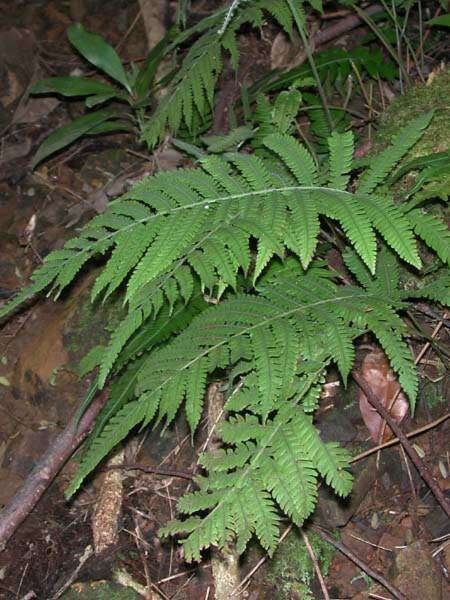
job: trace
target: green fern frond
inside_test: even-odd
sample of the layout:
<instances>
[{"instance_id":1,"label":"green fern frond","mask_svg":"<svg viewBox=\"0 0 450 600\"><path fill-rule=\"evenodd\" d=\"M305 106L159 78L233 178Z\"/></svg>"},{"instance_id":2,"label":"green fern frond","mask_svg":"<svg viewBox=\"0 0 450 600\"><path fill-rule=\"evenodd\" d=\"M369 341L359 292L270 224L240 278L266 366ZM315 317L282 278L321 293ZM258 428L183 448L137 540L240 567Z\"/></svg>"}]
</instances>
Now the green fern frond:
<instances>
[{"instance_id":1,"label":"green fern frond","mask_svg":"<svg viewBox=\"0 0 450 600\"><path fill-rule=\"evenodd\" d=\"M163 139L167 126L173 134L179 130L183 119L189 129L192 124L194 110L203 116L207 108L212 108L214 88L222 66L221 55L222 43L214 28L211 33L206 33L191 46L176 76L172 82L168 93L146 124L143 131L143 139L151 148Z\"/></svg>"},{"instance_id":2,"label":"green fern frond","mask_svg":"<svg viewBox=\"0 0 450 600\"><path fill-rule=\"evenodd\" d=\"M316 503L319 476L339 494L346 495L351 487L347 454L336 445L323 443L311 421L329 363L336 363L344 383L354 363L354 340L368 330L378 338L413 408L417 390L417 374L411 353L405 341L406 327L398 313L409 305L407 301L421 296L443 302L450 300L449 278L440 277L420 290L399 290L398 257L416 266L420 265L412 229L443 257L441 222L432 217L418 223L418 210L410 205L407 210L386 195L345 191L353 152L351 135L334 135L330 142L329 174L320 174L310 153L292 137L271 132L264 140L266 153L258 156L237 153L203 158L198 168L173 171L146 178L83 229L64 249L51 253L22 297L47 287L59 294L89 259L109 252L105 268L95 282L92 297L109 296L121 287L126 289L127 313L92 366L100 366L95 385L99 388L114 374L110 400L102 412L68 493L73 494L87 476L134 427L172 421L183 404L193 433L201 418L207 380L221 371L228 380L225 409L229 414L216 431L225 449L201 459L209 474L195 479L199 489L180 501L180 510L191 517L168 526L167 532L188 534L184 542L187 559L198 559L202 549L212 545L223 547L233 540L242 550L254 534L270 554L278 540L279 509L300 525L312 512ZM344 261L360 285L343 283L324 261L313 260L320 234L321 214L335 220L354 249L344 252ZM377 231L386 240L377 256ZM205 310L206 301L221 302Z\"/></svg>"},{"instance_id":3,"label":"green fern frond","mask_svg":"<svg viewBox=\"0 0 450 600\"><path fill-rule=\"evenodd\" d=\"M368 171L361 176L358 185L358 191L362 194L367 194L371 192L385 180L397 164L401 160L420 138L430 122L433 116L433 112L429 112L415 119L398 133L393 139L391 144L380 154L371 161L371 165Z\"/></svg>"},{"instance_id":4,"label":"green fern frond","mask_svg":"<svg viewBox=\"0 0 450 600\"><path fill-rule=\"evenodd\" d=\"M214 474L200 481L200 491L184 496L177 507L187 515L209 508L210 512L205 517L195 520L188 518L186 526L182 521L174 521L162 530L162 535L188 533L187 538L182 541L187 560L199 560L201 550L211 545L224 546L223 540L218 540L216 530L220 518L226 517L225 526L243 550L253 531L270 555L275 548L278 537L278 521L274 501L295 522L301 525L314 509L317 496L317 468L321 470L326 481L342 495L347 495L351 486L351 477L347 470L349 455L335 445L322 443L309 418L300 410L286 404L275 419L265 425L263 435L256 444L237 445L236 450L209 457L209 455L202 457L202 462L212 469L219 464L218 456L229 462L231 479L227 480Z\"/></svg>"},{"instance_id":5,"label":"green fern frond","mask_svg":"<svg viewBox=\"0 0 450 600\"><path fill-rule=\"evenodd\" d=\"M258 277L274 254L283 257L286 247L297 253L306 268L311 260L319 232L318 214L322 213L338 220L360 255L373 273L376 249L373 225L379 230L388 243L405 260L416 266L420 264L411 229L411 222L389 198L370 195L354 195L337 189L316 186L317 172L311 156L293 139L286 136L270 135L267 139L268 146L285 161L285 165L302 182L297 185L280 168L275 176L273 163L264 159L239 155L232 158L234 165L217 157L209 157L203 161L200 169L190 169L157 175L146 179L113 204L110 210L93 220L75 239L68 242L64 248L49 255L42 268L35 273L33 287L3 309L0 314L4 314L23 299L49 285L58 294L69 284L83 265L91 258L112 248L113 252L93 291L94 298L104 290L107 297L127 278L127 298L132 306L145 290L148 299L148 285L154 285L147 313L154 306L156 314L165 298L174 300L174 284L166 279L183 272L182 282L192 287L187 268L199 275L202 287L211 290L216 286L223 291L227 285L235 286L237 271L247 272L250 265L250 237L258 240L258 252L254 277ZM126 341L142 319L135 313L122 329L129 333L118 332L115 339ZM106 362L110 368L121 347L118 343ZM431 239L432 228L436 228L435 238L441 231L441 225L429 223L427 237Z\"/></svg>"}]
</instances>

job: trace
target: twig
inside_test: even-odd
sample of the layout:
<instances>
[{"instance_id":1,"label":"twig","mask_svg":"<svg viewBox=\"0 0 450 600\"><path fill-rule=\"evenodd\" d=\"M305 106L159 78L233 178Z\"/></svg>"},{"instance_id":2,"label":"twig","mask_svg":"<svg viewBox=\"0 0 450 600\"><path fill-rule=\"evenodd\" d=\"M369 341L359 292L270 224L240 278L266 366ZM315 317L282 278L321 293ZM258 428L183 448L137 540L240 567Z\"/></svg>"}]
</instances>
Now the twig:
<instances>
[{"instance_id":1,"label":"twig","mask_svg":"<svg viewBox=\"0 0 450 600\"><path fill-rule=\"evenodd\" d=\"M90 558L94 553L92 546L88 545L85 549L82 555L79 559L79 563L67 580L56 592L53 596L51 600L58 600L72 584L77 578L82 567Z\"/></svg>"},{"instance_id":2,"label":"twig","mask_svg":"<svg viewBox=\"0 0 450 600\"><path fill-rule=\"evenodd\" d=\"M115 469L130 470L138 470L147 473L155 474L163 476L183 478L184 479L193 480L194 475L186 472L156 467L151 467L143 464L137 463L129 463L131 464L110 465L103 468L102 471L115 470Z\"/></svg>"},{"instance_id":3,"label":"twig","mask_svg":"<svg viewBox=\"0 0 450 600\"><path fill-rule=\"evenodd\" d=\"M390 548L389 548L376 544L364 539L353 534L349 534L350 536L351 537L355 539L373 547L381 549L388 552L394 552L394 550Z\"/></svg>"},{"instance_id":4,"label":"twig","mask_svg":"<svg viewBox=\"0 0 450 600\"><path fill-rule=\"evenodd\" d=\"M444 323L447 318L447 312L445 312L443 316L439 322L435 327L430 337L430 341L427 341L422 348L415 360L415 364L418 364L421 360L431 345L431 340L435 340L434 339L439 331L442 327Z\"/></svg>"},{"instance_id":5,"label":"twig","mask_svg":"<svg viewBox=\"0 0 450 600\"><path fill-rule=\"evenodd\" d=\"M321 99L327 122L330 130L334 130L334 123L324 90L322 84L313 56L314 49L310 39L309 39L304 27L300 13L293 0L286 0L292 13L299 34L312 72L316 83L317 90Z\"/></svg>"},{"instance_id":6,"label":"twig","mask_svg":"<svg viewBox=\"0 0 450 600\"><path fill-rule=\"evenodd\" d=\"M402 457L404 461L407 474L410 485L412 496L415 500L417 496L417 495L413 480L411 471L405 451L403 447L404 446L400 446L400 449Z\"/></svg>"},{"instance_id":7,"label":"twig","mask_svg":"<svg viewBox=\"0 0 450 600\"><path fill-rule=\"evenodd\" d=\"M300 528L300 532L306 547L308 553L312 562L324 596L325 600L330 600L329 596L320 568L319 564L309 540L309 539L303 528Z\"/></svg>"},{"instance_id":8,"label":"twig","mask_svg":"<svg viewBox=\"0 0 450 600\"><path fill-rule=\"evenodd\" d=\"M352 458L349 462L352 463L356 462L382 449L396 444L400 441L398 437L396 437L382 444L380 444L363 452ZM446 414L435 420L411 432L405 434L406 438L410 438L425 432L437 426L446 420L450 417L450 413L446 413Z\"/></svg>"},{"instance_id":9,"label":"twig","mask_svg":"<svg viewBox=\"0 0 450 600\"><path fill-rule=\"evenodd\" d=\"M323 530L316 526L311 526L319 535L322 539L332 545L346 556L368 575L368 576L377 581L382 585L398 600L407 600L406 596L388 581L379 573L370 567L358 557L346 546L329 535Z\"/></svg>"},{"instance_id":10,"label":"twig","mask_svg":"<svg viewBox=\"0 0 450 600\"><path fill-rule=\"evenodd\" d=\"M395 421L373 392L369 384L360 374L353 372L353 378L364 393L368 401L379 413L386 421L399 440L423 479L430 488L446 514L450 517L450 507L442 491L439 487L426 466L415 451L400 427Z\"/></svg>"},{"instance_id":11,"label":"twig","mask_svg":"<svg viewBox=\"0 0 450 600\"><path fill-rule=\"evenodd\" d=\"M106 401L106 394L100 394L91 404L85 412L76 428L76 423L78 418L77 411L73 416L64 430L56 439L38 462L27 478L23 486L16 494L8 505L0 514L0 551L4 549L5 545L17 528L35 507L45 491L66 462L89 433L95 421L96 417Z\"/></svg>"},{"instance_id":12,"label":"twig","mask_svg":"<svg viewBox=\"0 0 450 600\"><path fill-rule=\"evenodd\" d=\"M435 550L433 551L432 556L433 557L437 556L440 552L444 550L450 543L450 540L447 540Z\"/></svg>"},{"instance_id":13,"label":"twig","mask_svg":"<svg viewBox=\"0 0 450 600\"><path fill-rule=\"evenodd\" d=\"M269 556L265 555L258 562L249 572L242 580L238 586L233 590L231 596L234 597L245 585L252 577L257 570L265 563ZM283 533L280 538L278 542L278 546L281 544L293 528L292 523Z\"/></svg>"}]
</instances>

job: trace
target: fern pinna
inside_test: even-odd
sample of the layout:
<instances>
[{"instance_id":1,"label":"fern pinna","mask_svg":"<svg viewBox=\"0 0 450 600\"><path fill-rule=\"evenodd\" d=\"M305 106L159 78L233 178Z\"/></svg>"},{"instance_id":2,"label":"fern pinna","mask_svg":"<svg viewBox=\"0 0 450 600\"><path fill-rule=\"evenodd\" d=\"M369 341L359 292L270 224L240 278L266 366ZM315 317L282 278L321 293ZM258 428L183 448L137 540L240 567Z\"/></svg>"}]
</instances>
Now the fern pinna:
<instances>
[{"instance_id":1,"label":"fern pinna","mask_svg":"<svg viewBox=\"0 0 450 600\"><path fill-rule=\"evenodd\" d=\"M449 235L440 221L418 207L425 201L417 194L400 204L394 202L384 182L401 159L420 137L433 115L428 114L416 119L397 136L356 181L350 179L353 163L353 134L333 134L329 139L329 155L320 170L305 147L287 134L272 133L263 138L262 154L231 153L202 159L198 168L167 172L146 178L87 225L79 236L49 255L34 275L33 284L2 310L3 315L32 295L48 287L56 296L71 283L83 265L92 257L107 253L107 261L92 290L92 298L107 297L123 287L128 313L105 348L96 349L86 358L85 369L98 368L97 389L111 381L110 398L89 441L68 495L74 494L86 476L136 426L146 427L153 421L171 424L182 402L193 433L199 423L208 378L219 369L227 380L226 419L219 429L223 450L199 457L206 473L196 478L198 490L182 498L178 509L188 517L171 522L162 533L183 534L186 558L198 560L201 550L211 545L223 547L233 538L241 552L254 533L270 554L276 546L280 511L300 525L314 509L319 476L340 495L347 495L351 488L347 453L336 444L323 444L312 421L327 365L335 362L345 383L354 361L354 339L371 330L385 351L413 408L417 391L417 374L405 337L407 327L399 315L418 296L449 304L450 286L448 271L417 291L399 288L398 259L420 268L415 236L422 238L441 260L449 262ZM349 244L342 257L355 282L344 281L316 256L322 216L337 223Z\"/></svg>"}]
</instances>

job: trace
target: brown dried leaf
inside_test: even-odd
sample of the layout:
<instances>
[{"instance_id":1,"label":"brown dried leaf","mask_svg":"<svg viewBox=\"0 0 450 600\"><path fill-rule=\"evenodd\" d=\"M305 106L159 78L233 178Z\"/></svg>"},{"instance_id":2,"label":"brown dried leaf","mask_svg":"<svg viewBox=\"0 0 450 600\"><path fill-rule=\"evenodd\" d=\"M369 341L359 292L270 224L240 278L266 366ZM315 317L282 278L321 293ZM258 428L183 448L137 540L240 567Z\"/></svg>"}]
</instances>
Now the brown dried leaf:
<instances>
[{"instance_id":1,"label":"brown dried leaf","mask_svg":"<svg viewBox=\"0 0 450 600\"><path fill-rule=\"evenodd\" d=\"M398 423L402 421L408 412L409 405L407 400L401 389L395 374L390 367L389 362L384 352L380 349L374 349L365 356L360 371L361 376L365 379L370 386L374 394L381 403L388 411L394 420ZM383 419L368 401L364 393L360 389L358 398L361 414L365 424L369 430L372 438L375 442L378 442L383 425ZM391 429L386 425L383 433L382 442L386 441L394 436Z\"/></svg>"}]
</instances>

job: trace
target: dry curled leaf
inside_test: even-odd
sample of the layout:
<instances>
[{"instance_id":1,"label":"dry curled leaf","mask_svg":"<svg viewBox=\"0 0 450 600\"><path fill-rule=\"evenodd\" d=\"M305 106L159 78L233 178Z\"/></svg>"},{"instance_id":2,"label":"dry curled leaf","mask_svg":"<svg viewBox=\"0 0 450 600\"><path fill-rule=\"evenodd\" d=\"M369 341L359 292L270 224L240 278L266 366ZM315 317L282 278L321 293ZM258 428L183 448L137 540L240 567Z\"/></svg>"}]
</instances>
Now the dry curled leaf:
<instances>
[{"instance_id":1,"label":"dry curled leaf","mask_svg":"<svg viewBox=\"0 0 450 600\"><path fill-rule=\"evenodd\" d=\"M408 401L401 389L396 376L390 367L389 362L384 352L380 349L374 349L365 356L361 368L360 373L370 386L374 394L381 403L388 411L395 422L400 423L404 418L408 411ZM378 442L383 424L383 419L368 401L363 391L360 389L358 398L361 414L365 424L369 430L372 438L375 442ZM382 442L386 441L393 437L392 430L386 425L383 433Z\"/></svg>"}]
</instances>

